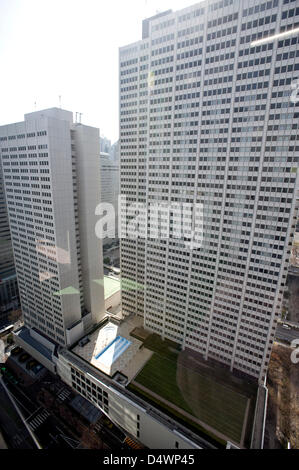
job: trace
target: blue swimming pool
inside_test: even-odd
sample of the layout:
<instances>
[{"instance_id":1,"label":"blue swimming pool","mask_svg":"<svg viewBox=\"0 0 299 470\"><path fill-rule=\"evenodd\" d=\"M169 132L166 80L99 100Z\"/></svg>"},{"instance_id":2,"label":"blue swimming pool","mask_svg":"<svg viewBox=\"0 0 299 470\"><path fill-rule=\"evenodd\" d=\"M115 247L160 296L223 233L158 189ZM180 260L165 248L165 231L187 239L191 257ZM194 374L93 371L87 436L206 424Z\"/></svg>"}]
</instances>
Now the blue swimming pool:
<instances>
[{"instance_id":1,"label":"blue swimming pool","mask_svg":"<svg viewBox=\"0 0 299 470\"><path fill-rule=\"evenodd\" d=\"M128 347L131 343L131 341L130 341L125 338L121 336L117 336L114 340L109 343L102 351L95 356L95 359L100 360L100 362L107 366L108 366L114 363L118 358Z\"/></svg>"}]
</instances>

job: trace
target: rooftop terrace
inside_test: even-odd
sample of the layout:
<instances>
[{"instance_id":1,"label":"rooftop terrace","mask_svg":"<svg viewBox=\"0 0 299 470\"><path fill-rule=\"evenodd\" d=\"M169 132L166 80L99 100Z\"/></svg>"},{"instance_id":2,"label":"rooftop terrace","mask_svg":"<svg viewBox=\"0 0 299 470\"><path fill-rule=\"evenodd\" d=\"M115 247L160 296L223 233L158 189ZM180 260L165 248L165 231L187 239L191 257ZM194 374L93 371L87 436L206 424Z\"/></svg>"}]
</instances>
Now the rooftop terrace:
<instances>
[{"instance_id":1,"label":"rooftop terrace","mask_svg":"<svg viewBox=\"0 0 299 470\"><path fill-rule=\"evenodd\" d=\"M96 368L114 379L121 373L126 379L125 383L127 389L176 419L204 437L209 436L212 442L225 446L228 440L239 447L249 447L255 407L257 387L246 379L235 376L228 370L206 361L196 352L189 350L182 351L178 345L168 340L162 340L158 335L150 333L143 328L143 318L131 316L119 321L110 319L89 335L89 342L83 346L76 345L73 349L75 353Z\"/></svg>"},{"instance_id":2,"label":"rooftop terrace","mask_svg":"<svg viewBox=\"0 0 299 470\"><path fill-rule=\"evenodd\" d=\"M111 296L120 290L120 280L109 276L104 276L104 285L105 299L109 298Z\"/></svg>"},{"instance_id":3,"label":"rooftop terrace","mask_svg":"<svg viewBox=\"0 0 299 470\"><path fill-rule=\"evenodd\" d=\"M152 355L152 351L142 348L142 341L131 335L134 329L142 326L143 322L142 318L136 316L127 318L125 321L108 321L104 324L88 335L89 342L82 346L79 343L71 350L76 354L106 374L112 377L116 372L120 372L124 375L131 381Z\"/></svg>"}]
</instances>

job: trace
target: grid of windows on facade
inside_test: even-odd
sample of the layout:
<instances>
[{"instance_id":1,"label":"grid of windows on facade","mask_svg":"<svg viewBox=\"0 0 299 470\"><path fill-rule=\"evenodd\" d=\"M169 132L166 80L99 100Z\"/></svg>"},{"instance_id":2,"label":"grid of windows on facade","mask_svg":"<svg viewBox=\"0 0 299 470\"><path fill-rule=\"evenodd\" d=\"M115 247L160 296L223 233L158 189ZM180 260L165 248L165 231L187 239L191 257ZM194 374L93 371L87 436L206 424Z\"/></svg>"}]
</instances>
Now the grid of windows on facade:
<instances>
[{"instance_id":1,"label":"grid of windows on facade","mask_svg":"<svg viewBox=\"0 0 299 470\"><path fill-rule=\"evenodd\" d=\"M72 169L73 191L74 204L75 222L75 229L76 245L78 268L78 276L80 296L80 304L81 312L85 311L84 303L83 288L83 283L82 268L80 252L80 239L79 224L78 201L78 187L77 164L77 156L75 142L75 132L71 129L71 139L72 145L71 143L72 155Z\"/></svg>"},{"instance_id":2,"label":"grid of windows on facade","mask_svg":"<svg viewBox=\"0 0 299 470\"><path fill-rule=\"evenodd\" d=\"M5 283L0 286L0 304L1 306L5 306L9 304L9 302L13 299L17 299L18 295L18 287L16 278L12 278L14 279L9 279L5 281Z\"/></svg>"},{"instance_id":3,"label":"grid of windows on facade","mask_svg":"<svg viewBox=\"0 0 299 470\"><path fill-rule=\"evenodd\" d=\"M16 263L16 268L24 318L28 326L35 327L60 343L64 344L64 326L61 314L61 300L59 296L53 296L53 292L59 290L58 267L55 256L48 256L42 246L47 246L47 251L56 250L52 194L52 186L48 148L47 131L41 130L34 132L26 132L13 135L1 136L0 141L3 174L5 181L6 195L10 216L10 225Z\"/></svg>"},{"instance_id":4,"label":"grid of windows on facade","mask_svg":"<svg viewBox=\"0 0 299 470\"><path fill-rule=\"evenodd\" d=\"M108 398L108 393L92 381L86 377L83 373L72 367L71 370L72 386L76 391L89 400L93 402L101 408L108 414L109 409Z\"/></svg>"},{"instance_id":5,"label":"grid of windows on facade","mask_svg":"<svg viewBox=\"0 0 299 470\"><path fill-rule=\"evenodd\" d=\"M88 197L93 193L93 188L99 193L97 173L98 137L98 130L87 126L73 124L72 113L58 107L26 114L23 122L0 126L0 150L10 224L12 243L14 251L17 276L19 282L21 303L26 327L34 328L60 345L66 346L71 340L71 335L66 331L91 310L91 316L98 315L103 307L93 301L97 296L97 302L102 303L102 288L92 291L90 300L88 287L85 291L84 275L88 272L82 269L82 253L86 239L79 230L80 195L84 200L84 184L79 195L78 188L79 183L86 174L82 169L82 161L90 173L88 177L90 184L86 190ZM99 278L102 264L94 264L94 277ZM92 249L100 257L100 243L95 243ZM88 140L88 165L85 144ZM94 163L95 171L89 170ZM89 136L84 141L83 134Z\"/></svg>"},{"instance_id":6,"label":"grid of windows on facade","mask_svg":"<svg viewBox=\"0 0 299 470\"><path fill-rule=\"evenodd\" d=\"M121 191L127 198L127 205L138 202L157 203L202 203L204 212L203 243L199 249L190 250L182 239L155 240L138 238L121 240L123 288L122 299L124 312L145 316L145 327L166 337L255 377L264 378L274 335L275 325L280 312L288 258L290 253L289 238L293 231L294 195L298 162L298 104L291 101L292 85L299 77L298 36L258 45L251 47L251 42L299 26L299 10L293 1L275 0L265 2L230 1L202 2L199 14L198 5L151 21L147 38L135 44L120 49L120 169Z\"/></svg>"}]
</instances>

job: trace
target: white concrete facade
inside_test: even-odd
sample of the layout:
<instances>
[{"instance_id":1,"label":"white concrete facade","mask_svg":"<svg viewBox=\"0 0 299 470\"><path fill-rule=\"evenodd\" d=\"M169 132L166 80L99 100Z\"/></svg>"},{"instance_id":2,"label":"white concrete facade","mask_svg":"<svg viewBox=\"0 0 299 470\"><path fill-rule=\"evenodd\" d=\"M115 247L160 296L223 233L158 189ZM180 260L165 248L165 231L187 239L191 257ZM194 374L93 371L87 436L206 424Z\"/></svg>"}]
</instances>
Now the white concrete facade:
<instances>
[{"instance_id":1,"label":"white concrete facade","mask_svg":"<svg viewBox=\"0 0 299 470\"><path fill-rule=\"evenodd\" d=\"M101 151L100 156L101 182L101 201L112 205L114 209L114 213L111 213L110 221L107 221L107 229L106 236L103 240L103 245L106 245L118 238L118 207L119 185L119 162L113 159L111 155L110 155Z\"/></svg>"},{"instance_id":2,"label":"white concrete facade","mask_svg":"<svg viewBox=\"0 0 299 470\"><path fill-rule=\"evenodd\" d=\"M263 2L256 0L220 0L200 3L176 12L169 12L144 21L143 39L120 49L120 170L121 194L126 196L127 204L163 202L169 205L177 203L202 203L204 207L204 239L201 249L189 250L183 242L172 238L161 240L138 238L121 240L122 301L124 314L133 313L144 317L145 327L198 352L262 381L265 376L280 310L290 251L289 241L294 231L295 197L299 148L296 144L298 128L298 107L290 100L292 84L299 74L298 35L252 47L251 42L295 27L299 20L297 2L278 0ZM126 280L135 283L136 289L126 288Z\"/></svg>"},{"instance_id":3,"label":"white concrete facade","mask_svg":"<svg viewBox=\"0 0 299 470\"><path fill-rule=\"evenodd\" d=\"M138 399L127 391L114 384L99 372L94 371L94 368L69 351L64 350L59 353L59 358L56 364L58 375L70 386L107 414L111 420L141 442L150 449L180 449L213 448L213 446L206 442L165 415L151 407L145 402Z\"/></svg>"},{"instance_id":4,"label":"white concrete facade","mask_svg":"<svg viewBox=\"0 0 299 470\"><path fill-rule=\"evenodd\" d=\"M99 169L99 130L73 123L72 113L56 108L25 114L25 121L0 127L0 148L15 262L25 325L30 328L34 328L58 344L67 345L70 338L77 339L71 334L66 335L73 325L81 321L83 316L91 312L91 322L97 323L104 314L104 290L96 281L103 278L102 255L101 241L95 235L95 208L100 199L100 191L98 179Z\"/></svg>"}]
</instances>

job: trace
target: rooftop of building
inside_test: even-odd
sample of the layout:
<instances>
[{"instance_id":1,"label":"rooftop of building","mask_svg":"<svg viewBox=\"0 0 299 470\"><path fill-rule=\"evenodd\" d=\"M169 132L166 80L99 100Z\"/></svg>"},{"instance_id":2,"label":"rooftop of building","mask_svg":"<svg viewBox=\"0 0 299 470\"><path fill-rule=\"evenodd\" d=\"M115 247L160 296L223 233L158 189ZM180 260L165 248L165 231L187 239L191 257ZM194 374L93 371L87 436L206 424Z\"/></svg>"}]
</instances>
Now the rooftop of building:
<instances>
[{"instance_id":1,"label":"rooftop of building","mask_svg":"<svg viewBox=\"0 0 299 470\"><path fill-rule=\"evenodd\" d=\"M220 364L213 361L207 361L198 353L189 349L181 350L177 344L169 340L162 340L157 334L152 334L143 341L143 346L153 352L151 357L127 387L140 397L144 397L156 406L165 409L181 422L188 423L193 430L197 429L198 433L209 437L213 442L223 446L229 441L241 448L250 447L251 434L256 400L257 385L246 378L234 374Z\"/></svg>"},{"instance_id":2,"label":"rooftop of building","mask_svg":"<svg viewBox=\"0 0 299 470\"><path fill-rule=\"evenodd\" d=\"M105 299L109 298L110 297L114 294L120 291L120 280L115 277L107 276L105 274L104 279L104 285Z\"/></svg>"},{"instance_id":3,"label":"rooftop of building","mask_svg":"<svg viewBox=\"0 0 299 470\"><path fill-rule=\"evenodd\" d=\"M14 332L15 336L17 336L26 343L37 351L47 359L50 361L52 360L52 351L49 349L43 344L31 335L30 329L25 326L24 326Z\"/></svg>"},{"instance_id":4,"label":"rooftop of building","mask_svg":"<svg viewBox=\"0 0 299 470\"><path fill-rule=\"evenodd\" d=\"M135 329L142 327L143 319L136 316L131 316L125 319L107 318L107 321L101 325L88 335L88 342L80 341L75 345L72 351L99 370L111 377L117 372L121 372L126 377L127 381L131 381L142 367L143 367L152 354L152 352L141 347L143 342L133 336Z\"/></svg>"},{"instance_id":5,"label":"rooftop of building","mask_svg":"<svg viewBox=\"0 0 299 470\"><path fill-rule=\"evenodd\" d=\"M41 110L40 110L25 114L24 117L25 121L38 119L46 117L49 117L61 120L65 120L71 123L73 122L73 113L70 111L55 107L51 107L53 108L49 108Z\"/></svg>"},{"instance_id":6,"label":"rooftop of building","mask_svg":"<svg viewBox=\"0 0 299 470\"><path fill-rule=\"evenodd\" d=\"M204 360L200 354L187 349L183 351L177 344L169 340L162 340L159 336L144 329L144 319L135 315L124 318L107 317L106 321L89 334L87 343L73 346L72 351L91 365L128 389L136 395L177 420L202 436L219 446L225 446L227 441L239 447L250 447L250 443L256 399L257 385L244 376L237 376L217 363Z\"/></svg>"},{"instance_id":7,"label":"rooftop of building","mask_svg":"<svg viewBox=\"0 0 299 470\"><path fill-rule=\"evenodd\" d=\"M96 423L99 418L102 414L101 411L90 402L83 397L79 395L76 395L72 400L69 405L74 409L90 423L94 424L95 423Z\"/></svg>"}]
</instances>

